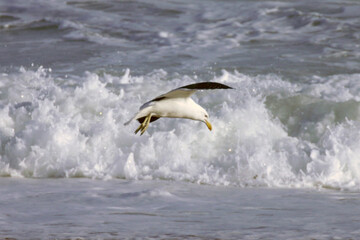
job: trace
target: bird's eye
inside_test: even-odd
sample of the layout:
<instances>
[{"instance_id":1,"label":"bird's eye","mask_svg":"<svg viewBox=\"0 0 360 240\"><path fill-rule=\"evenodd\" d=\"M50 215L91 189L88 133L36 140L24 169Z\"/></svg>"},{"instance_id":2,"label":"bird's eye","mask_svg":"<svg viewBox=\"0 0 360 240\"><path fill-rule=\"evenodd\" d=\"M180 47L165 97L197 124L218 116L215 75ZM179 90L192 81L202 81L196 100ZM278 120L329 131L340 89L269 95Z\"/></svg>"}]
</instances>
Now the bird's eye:
<instances>
[{"instance_id":1,"label":"bird's eye","mask_svg":"<svg viewBox=\"0 0 360 240\"><path fill-rule=\"evenodd\" d=\"M205 117L208 118L208 116L209 115L205 114Z\"/></svg>"}]
</instances>

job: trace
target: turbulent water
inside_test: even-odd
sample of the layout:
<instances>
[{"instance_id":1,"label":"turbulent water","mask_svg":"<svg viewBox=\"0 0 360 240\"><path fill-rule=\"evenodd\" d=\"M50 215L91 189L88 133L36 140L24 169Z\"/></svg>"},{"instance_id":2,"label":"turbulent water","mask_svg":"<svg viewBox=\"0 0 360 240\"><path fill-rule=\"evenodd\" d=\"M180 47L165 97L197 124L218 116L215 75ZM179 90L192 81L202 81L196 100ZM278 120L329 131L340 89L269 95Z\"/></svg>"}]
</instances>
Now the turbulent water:
<instances>
[{"instance_id":1,"label":"turbulent water","mask_svg":"<svg viewBox=\"0 0 360 240\"><path fill-rule=\"evenodd\" d=\"M177 190L198 184L205 184L243 191L245 187L263 188L326 189L345 191L344 198L352 197L347 192L360 193L360 3L356 1L224 1L60 1L12 1L0 0L0 177L41 178L40 185L49 190L48 178L96 178L111 189L106 180L126 179L135 184L154 182L155 187L172 181ZM176 87L203 81L215 81L231 86L233 90L201 91L193 98L208 111L214 131L209 132L204 123L180 119L161 119L151 124L144 136L133 135L138 123L123 126L136 112L141 104ZM27 183L0 179L15 186ZM340 233L336 237L355 237L358 232L348 235ZM203 190L205 196L214 194L210 188ZM216 235L221 238L232 238L237 235ZM312 235L322 239L329 235ZM302 235L288 235L294 237L306 236L306 232ZM270 236L259 234L255 238Z\"/></svg>"}]
</instances>

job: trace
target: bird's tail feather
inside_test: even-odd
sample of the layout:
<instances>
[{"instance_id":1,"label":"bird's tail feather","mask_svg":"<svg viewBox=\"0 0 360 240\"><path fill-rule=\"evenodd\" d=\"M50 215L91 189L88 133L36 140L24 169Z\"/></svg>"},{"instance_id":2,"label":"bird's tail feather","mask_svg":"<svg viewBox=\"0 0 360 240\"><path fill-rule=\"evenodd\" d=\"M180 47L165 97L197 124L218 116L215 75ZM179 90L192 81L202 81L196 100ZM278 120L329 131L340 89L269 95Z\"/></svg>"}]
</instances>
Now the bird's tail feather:
<instances>
[{"instance_id":1,"label":"bird's tail feather","mask_svg":"<svg viewBox=\"0 0 360 240\"><path fill-rule=\"evenodd\" d=\"M135 119L137 119L141 117L147 116L149 113L149 109L147 108L143 108L145 109L142 109L137 113L128 121L124 123L125 126L129 124L130 124L131 121Z\"/></svg>"},{"instance_id":2,"label":"bird's tail feather","mask_svg":"<svg viewBox=\"0 0 360 240\"><path fill-rule=\"evenodd\" d=\"M129 125L134 118L131 118L130 120L125 123L124 122L124 126Z\"/></svg>"},{"instance_id":3,"label":"bird's tail feather","mask_svg":"<svg viewBox=\"0 0 360 240\"><path fill-rule=\"evenodd\" d=\"M141 110L140 112L136 113L130 120L124 123L125 126L131 123L131 121L135 120L133 119L138 119L140 116L142 112Z\"/></svg>"},{"instance_id":4,"label":"bird's tail feather","mask_svg":"<svg viewBox=\"0 0 360 240\"><path fill-rule=\"evenodd\" d=\"M135 116L131 118L131 119L124 123L125 126L129 124L130 124L130 122L134 119L136 115Z\"/></svg>"}]
</instances>

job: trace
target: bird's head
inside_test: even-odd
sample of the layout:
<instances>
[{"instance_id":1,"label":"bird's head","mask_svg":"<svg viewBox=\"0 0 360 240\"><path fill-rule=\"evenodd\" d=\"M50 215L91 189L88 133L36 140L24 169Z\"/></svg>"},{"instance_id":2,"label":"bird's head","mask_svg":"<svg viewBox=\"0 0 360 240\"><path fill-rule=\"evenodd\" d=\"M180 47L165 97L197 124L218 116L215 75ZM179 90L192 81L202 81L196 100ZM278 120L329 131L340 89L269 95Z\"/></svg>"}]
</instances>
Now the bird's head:
<instances>
[{"instance_id":1,"label":"bird's head","mask_svg":"<svg viewBox=\"0 0 360 240\"><path fill-rule=\"evenodd\" d=\"M212 129L212 126L208 119L209 117L207 112L205 111L203 115L202 123L203 121L211 132Z\"/></svg>"},{"instance_id":2,"label":"bird's head","mask_svg":"<svg viewBox=\"0 0 360 240\"><path fill-rule=\"evenodd\" d=\"M187 118L199 121L204 122L210 131L212 130L212 126L209 121L209 116L206 110L199 105L195 103L192 106L190 116L188 117Z\"/></svg>"}]
</instances>

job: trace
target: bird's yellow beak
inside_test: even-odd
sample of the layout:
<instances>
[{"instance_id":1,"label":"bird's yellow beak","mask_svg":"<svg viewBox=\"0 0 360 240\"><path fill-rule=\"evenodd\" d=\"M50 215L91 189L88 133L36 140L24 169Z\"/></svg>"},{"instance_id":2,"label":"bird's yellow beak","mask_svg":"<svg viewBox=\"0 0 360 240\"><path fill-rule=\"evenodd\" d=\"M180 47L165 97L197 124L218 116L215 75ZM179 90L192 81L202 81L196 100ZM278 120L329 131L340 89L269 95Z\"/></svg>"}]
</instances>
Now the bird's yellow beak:
<instances>
[{"instance_id":1,"label":"bird's yellow beak","mask_svg":"<svg viewBox=\"0 0 360 240\"><path fill-rule=\"evenodd\" d=\"M210 131L212 130L212 126L210 122L206 120L205 119L205 123Z\"/></svg>"}]
</instances>

